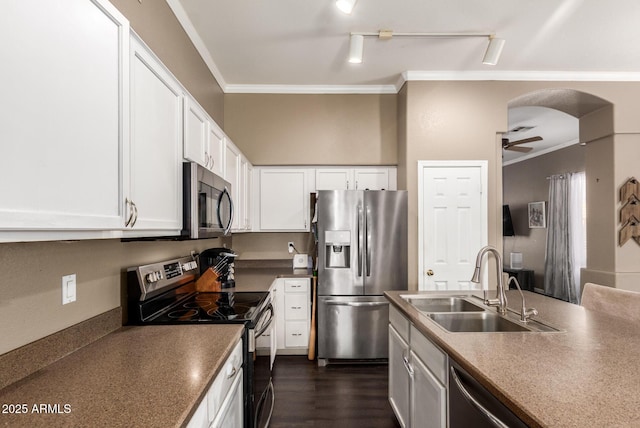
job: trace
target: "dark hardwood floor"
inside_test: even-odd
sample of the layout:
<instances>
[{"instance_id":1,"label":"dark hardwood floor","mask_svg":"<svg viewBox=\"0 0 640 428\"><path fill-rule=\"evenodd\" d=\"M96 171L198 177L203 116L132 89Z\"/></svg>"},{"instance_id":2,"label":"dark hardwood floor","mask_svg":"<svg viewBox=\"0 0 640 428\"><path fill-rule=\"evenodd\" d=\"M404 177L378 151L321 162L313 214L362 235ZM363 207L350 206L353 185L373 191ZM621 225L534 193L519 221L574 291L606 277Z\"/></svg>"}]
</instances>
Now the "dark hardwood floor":
<instances>
[{"instance_id":1,"label":"dark hardwood floor","mask_svg":"<svg viewBox=\"0 0 640 428\"><path fill-rule=\"evenodd\" d=\"M388 365L343 364L318 367L316 361L309 361L306 356L278 356L275 362L273 375L275 394L275 404L270 426L275 428L290 427L303 427L307 428L324 427L337 428L350 427L395 428L399 426L388 401Z\"/></svg>"}]
</instances>

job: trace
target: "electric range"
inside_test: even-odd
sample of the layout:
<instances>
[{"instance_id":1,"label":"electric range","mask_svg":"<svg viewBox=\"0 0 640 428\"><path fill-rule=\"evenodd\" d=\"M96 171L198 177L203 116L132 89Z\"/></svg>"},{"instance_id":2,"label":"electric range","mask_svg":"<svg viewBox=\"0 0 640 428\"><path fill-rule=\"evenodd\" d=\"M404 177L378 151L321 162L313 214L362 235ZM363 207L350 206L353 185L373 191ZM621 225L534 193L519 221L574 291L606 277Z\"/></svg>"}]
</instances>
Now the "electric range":
<instances>
[{"instance_id":1,"label":"electric range","mask_svg":"<svg viewBox=\"0 0 640 428\"><path fill-rule=\"evenodd\" d=\"M127 305L128 323L137 325L178 324L199 324L205 326L209 324L239 323L245 326L243 337L243 358L245 403L245 427L268 427L274 403L274 394L271 376L271 356L262 352L258 355L255 347L256 339L262 335L271 331L273 326L274 312L269 292L200 291L196 281L199 277L199 261L197 256L191 256L129 268L127 272Z\"/></svg>"}]
</instances>

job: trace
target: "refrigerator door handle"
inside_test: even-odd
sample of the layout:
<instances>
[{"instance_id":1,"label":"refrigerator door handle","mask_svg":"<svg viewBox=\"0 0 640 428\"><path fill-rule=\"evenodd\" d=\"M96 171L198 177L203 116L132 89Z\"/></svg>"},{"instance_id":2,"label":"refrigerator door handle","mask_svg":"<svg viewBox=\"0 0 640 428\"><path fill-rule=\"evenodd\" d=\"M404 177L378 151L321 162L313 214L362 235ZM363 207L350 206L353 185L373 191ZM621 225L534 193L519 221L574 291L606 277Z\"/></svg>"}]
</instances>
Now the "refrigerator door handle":
<instances>
[{"instance_id":1,"label":"refrigerator door handle","mask_svg":"<svg viewBox=\"0 0 640 428\"><path fill-rule=\"evenodd\" d=\"M371 256L370 233L370 211L369 207L366 207L365 216L365 243L366 259L365 264L366 272L366 276L371 277Z\"/></svg>"},{"instance_id":2,"label":"refrigerator door handle","mask_svg":"<svg viewBox=\"0 0 640 428\"><path fill-rule=\"evenodd\" d=\"M328 305L339 306L363 307L367 306L369 307L374 306L378 306L389 305L389 302L348 302L332 300L328 300L324 302Z\"/></svg>"},{"instance_id":3,"label":"refrigerator door handle","mask_svg":"<svg viewBox=\"0 0 640 428\"><path fill-rule=\"evenodd\" d=\"M362 255L363 241L362 218L363 214L362 209L359 205L358 207L357 228L357 237L358 241L357 246L357 257L358 261L357 276L360 277L362 276Z\"/></svg>"}]
</instances>

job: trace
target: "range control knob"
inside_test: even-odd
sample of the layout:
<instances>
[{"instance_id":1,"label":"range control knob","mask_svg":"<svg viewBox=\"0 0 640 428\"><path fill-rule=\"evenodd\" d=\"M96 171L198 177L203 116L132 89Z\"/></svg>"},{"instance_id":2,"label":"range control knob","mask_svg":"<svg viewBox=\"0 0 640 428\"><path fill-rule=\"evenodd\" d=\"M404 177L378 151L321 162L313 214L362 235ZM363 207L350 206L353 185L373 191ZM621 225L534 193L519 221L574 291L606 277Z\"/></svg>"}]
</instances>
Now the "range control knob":
<instances>
[{"instance_id":1,"label":"range control knob","mask_svg":"<svg viewBox=\"0 0 640 428\"><path fill-rule=\"evenodd\" d=\"M145 278L147 282L152 283L156 282L161 279L163 279L163 277L162 272L158 271L154 271L156 272L151 272L147 274Z\"/></svg>"}]
</instances>

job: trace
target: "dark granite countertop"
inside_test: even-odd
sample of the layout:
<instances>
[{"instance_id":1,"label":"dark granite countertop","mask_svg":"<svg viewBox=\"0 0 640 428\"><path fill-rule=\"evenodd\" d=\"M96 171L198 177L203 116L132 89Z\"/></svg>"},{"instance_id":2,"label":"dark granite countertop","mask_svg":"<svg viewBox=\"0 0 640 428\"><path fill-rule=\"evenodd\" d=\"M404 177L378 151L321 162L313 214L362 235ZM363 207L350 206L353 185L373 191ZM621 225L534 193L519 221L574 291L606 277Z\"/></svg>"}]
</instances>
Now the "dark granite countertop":
<instances>
[{"instance_id":1,"label":"dark granite countertop","mask_svg":"<svg viewBox=\"0 0 640 428\"><path fill-rule=\"evenodd\" d=\"M412 291L395 291L386 293L389 300L424 334L439 346L497 397L530 425L536 427L640 427L640 364L637 359L640 348L640 325L609 314L587 310L583 307L525 291L527 306L537 308L540 315L536 318L565 331L548 333L449 333L402 299L401 295L419 293ZM520 299L516 290L507 292L510 307L519 311Z\"/></svg>"}]
</instances>

